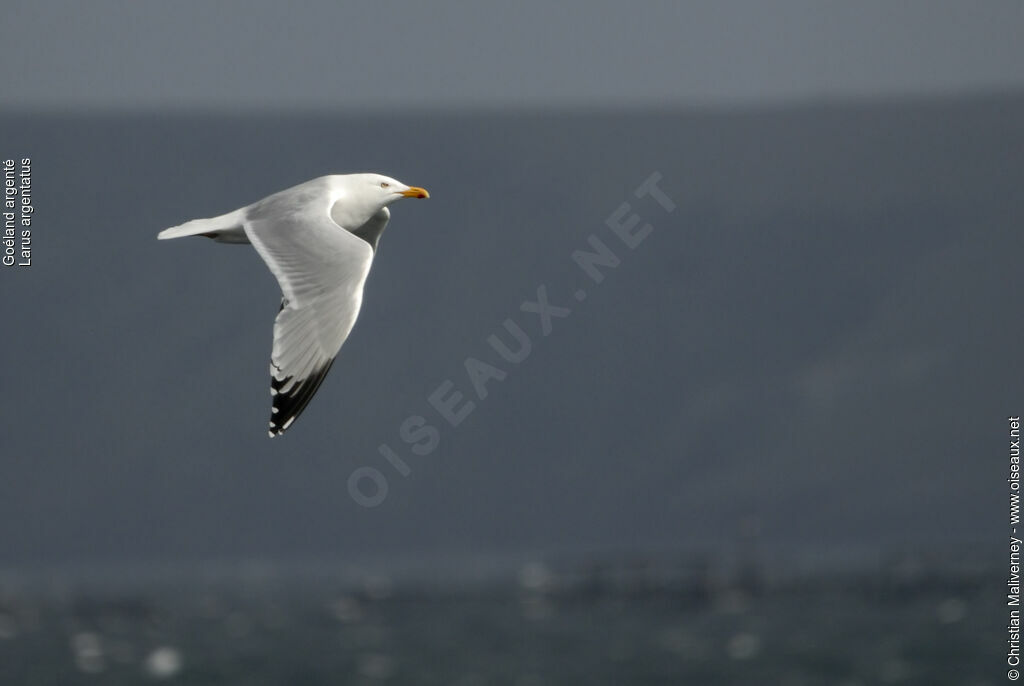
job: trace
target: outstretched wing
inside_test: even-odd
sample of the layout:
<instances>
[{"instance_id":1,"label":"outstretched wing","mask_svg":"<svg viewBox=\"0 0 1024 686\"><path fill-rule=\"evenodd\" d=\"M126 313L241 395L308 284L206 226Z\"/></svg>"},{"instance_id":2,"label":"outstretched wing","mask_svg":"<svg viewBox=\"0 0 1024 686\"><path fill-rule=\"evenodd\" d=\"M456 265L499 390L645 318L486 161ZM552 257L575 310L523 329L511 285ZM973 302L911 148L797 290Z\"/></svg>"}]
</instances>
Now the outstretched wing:
<instances>
[{"instance_id":1,"label":"outstretched wing","mask_svg":"<svg viewBox=\"0 0 1024 686\"><path fill-rule=\"evenodd\" d=\"M245 233L278 281L284 296L274 327L274 340L270 368L271 376L272 412L269 424L270 437L283 433L304 409L322 382L341 346L351 331L360 310L364 284L372 262L373 250L368 243L338 225L331 219L327 194L308 194L294 192L291 196L274 196L250 209L245 222Z\"/></svg>"},{"instance_id":2,"label":"outstretched wing","mask_svg":"<svg viewBox=\"0 0 1024 686\"><path fill-rule=\"evenodd\" d=\"M375 214L362 226L352 230L352 234L358 237L370 245L375 254L377 249L380 237L389 222L390 216L389 208L384 207Z\"/></svg>"}]
</instances>

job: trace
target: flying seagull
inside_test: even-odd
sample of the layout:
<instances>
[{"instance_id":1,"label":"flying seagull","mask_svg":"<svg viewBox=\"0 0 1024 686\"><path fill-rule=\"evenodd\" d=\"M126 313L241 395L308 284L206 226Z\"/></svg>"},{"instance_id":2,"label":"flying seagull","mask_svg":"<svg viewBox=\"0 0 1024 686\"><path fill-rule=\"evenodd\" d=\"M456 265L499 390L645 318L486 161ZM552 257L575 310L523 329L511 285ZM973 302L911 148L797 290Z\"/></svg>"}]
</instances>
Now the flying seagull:
<instances>
[{"instance_id":1,"label":"flying seagull","mask_svg":"<svg viewBox=\"0 0 1024 686\"><path fill-rule=\"evenodd\" d=\"M379 239L390 218L389 204L402 198L429 198L426 189L409 186L385 176L370 173L324 176L274 194L248 206L217 217L190 221L158 233L159 240L200 235L223 243L252 244L276 278L284 295L275 322L270 370L272 403L269 431L271 438L287 430L313 397L354 324L360 309L364 286Z\"/></svg>"}]
</instances>

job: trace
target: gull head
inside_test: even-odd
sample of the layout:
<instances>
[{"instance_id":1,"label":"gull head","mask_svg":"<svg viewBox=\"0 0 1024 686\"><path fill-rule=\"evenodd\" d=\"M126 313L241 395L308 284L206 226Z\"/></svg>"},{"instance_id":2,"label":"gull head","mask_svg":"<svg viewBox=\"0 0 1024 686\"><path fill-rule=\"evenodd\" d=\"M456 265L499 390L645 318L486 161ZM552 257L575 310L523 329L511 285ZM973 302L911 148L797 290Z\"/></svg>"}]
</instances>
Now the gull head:
<instances>
[{"instance_id":1,"label":"gull head","mask_svg":"<svg viewBox=\"0 0 1024 686\"><path fill-rule=\"evenodd\" d=\"M332 220L339 226L347 228L351 231L356 231L374 217L382 217L386 225L389 215L385 208L397 200L404 198L429 198L429 193L423 188L409 186L393 178L373 173L359 173L361 174L337 175L328 177L333 204L330 211Z\"/></svg>"},{"instance_id":2,"label":"gull head","mask_svg":"<svg viewBox=\"0 0 1024 686\"><path fill-rule=\"evenodd\" d=\"M429 198L429 194L423 187L409 186L393 178L377 174L360 174L358 180L361 187L360 191L378 199L380 207L384 207L397 200L404 198Z\"/></svg>"}]
</instances>

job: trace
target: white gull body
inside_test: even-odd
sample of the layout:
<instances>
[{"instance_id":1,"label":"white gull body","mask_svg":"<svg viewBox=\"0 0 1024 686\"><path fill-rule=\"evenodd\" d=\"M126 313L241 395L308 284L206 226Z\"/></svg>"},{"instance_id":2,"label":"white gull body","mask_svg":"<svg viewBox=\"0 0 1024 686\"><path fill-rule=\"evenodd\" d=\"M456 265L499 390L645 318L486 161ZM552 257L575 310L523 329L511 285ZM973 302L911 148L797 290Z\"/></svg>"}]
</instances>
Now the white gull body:
<instances>
[{"instance_id":1,"label":"white gull body","mask_svg":"<svg viewBox=\"0 0 1024 686\"><path fill-rule=\"evenodd\" d=\"M361 306L364 285L381 235L390 218L388 205L401 198L428 198L427 191L378 174L351 174L320 177L272 195L250 205L218 217L194 220L158 233L159 240L200 235L224 243L252 244L278 281L284 296L275 323L270 369L272 402L269 436L276 436L287 430L313 397L354 325Z\"/></svg>"}]
</instances>

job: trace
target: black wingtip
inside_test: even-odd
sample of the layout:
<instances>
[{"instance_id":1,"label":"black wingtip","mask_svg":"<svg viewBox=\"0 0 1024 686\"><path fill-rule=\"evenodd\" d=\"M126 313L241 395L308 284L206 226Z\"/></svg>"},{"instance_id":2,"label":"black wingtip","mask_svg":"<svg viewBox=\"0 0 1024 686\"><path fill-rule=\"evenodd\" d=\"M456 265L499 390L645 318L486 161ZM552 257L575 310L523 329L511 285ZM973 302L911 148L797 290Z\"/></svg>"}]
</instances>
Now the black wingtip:
<instances>
[{"instance_id":1,"label":"black wingtip","mask_svg":"<svg viewBox=\"0 0 1024 686\"><path fill-rule=\"evenodd\" d=\"M284 389L293 377L287 377L280 380L272 376L271 381L272 407L268 432L270 437L278 436L284 433L304 410L325 378L333 363L333 359L293 386L286 391Z\"/></svg>"}]
</instances>

